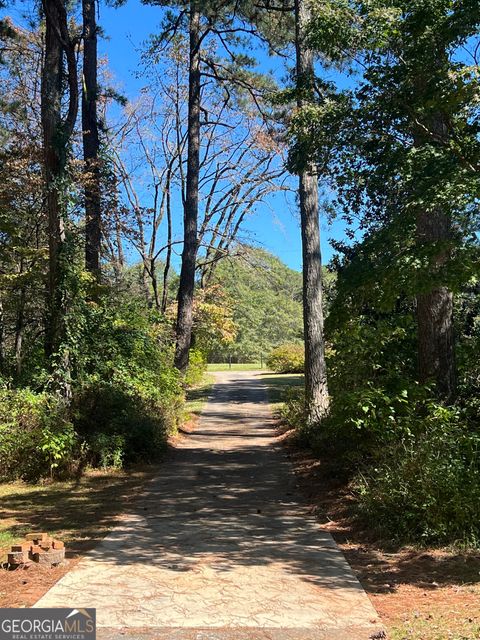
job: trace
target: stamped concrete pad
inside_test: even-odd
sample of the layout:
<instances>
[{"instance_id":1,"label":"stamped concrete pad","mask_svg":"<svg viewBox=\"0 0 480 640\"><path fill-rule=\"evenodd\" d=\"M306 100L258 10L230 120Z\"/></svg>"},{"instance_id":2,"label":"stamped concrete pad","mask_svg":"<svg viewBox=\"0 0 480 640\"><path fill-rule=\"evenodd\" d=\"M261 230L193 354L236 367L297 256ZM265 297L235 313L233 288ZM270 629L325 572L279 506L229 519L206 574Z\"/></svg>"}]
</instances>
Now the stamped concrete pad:
<instances>
[{"instance_id":1,"label":"stamped concrete pad","mask_svg":"<svg viewBox=\"0 0 480 640\"><path fill-rule=\"evenodd\" d=\"M378 617L364 591L333 540L304 509L296 492L293 472L278 443L260 372L217 373L217 382L195 433L184 440L137 501L134 511L123 516L115 529L35 604L39 607L55 606L96 607L100 638L134 637L143 640L154 638L176 640L280 640L367 639L381 630Z\"/></svg>"}]
</instances>

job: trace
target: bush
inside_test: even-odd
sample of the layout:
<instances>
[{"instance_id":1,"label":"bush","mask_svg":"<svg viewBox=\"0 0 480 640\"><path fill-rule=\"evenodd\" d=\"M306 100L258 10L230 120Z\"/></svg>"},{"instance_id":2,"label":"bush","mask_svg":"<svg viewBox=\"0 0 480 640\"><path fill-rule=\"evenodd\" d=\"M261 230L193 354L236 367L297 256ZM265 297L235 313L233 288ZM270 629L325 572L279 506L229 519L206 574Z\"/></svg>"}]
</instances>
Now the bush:
<instances>
[{"instance_id":1,"label":"bush","mask_svg":"<svg viewBox=\"0 0 480 640\"><path fill-rule=\"evenodd\" d=\"M266 360L267 366L276 373L303 373L304 369L304 349L303 345L292 343L287 343L274 348Z\"/></svg>"},{"instance_id":2,"label":"bush","mask_svg":"<svg viewBox=\"0 0 480 640\"><path fill-rule=\"evenodd\" d=\"M169 326L153 312L148 312L134 300L117 306L111 304L95 305L87 309L81 354L78 358L80 373L75 390L72 409L75 428L86 444L85 450L86 460L90 465L119 467L125 464L140 461L151 462L160 458L165 449L167 437L176 430L181 416L184 396L178 372L173 366L173 344Z\"/></svg>"},{"instance_id":3,"label":"bush","mask_svg":"<svg viewBox=\"0 0 480 640\"><path fill-rule=\"evenodd\" d=\"M77 431L87 444L86 453L88 463L92 466L107 466L120 467L124 464L135 462L154 462L162 456L165 450L167 437L176 430L183 405L176 377L172 370L174 393L165 383L160 373L156 381L147 376L142 379L116 374L110 383L93 379L77 392L74 404L74 421Z\"/></svg>"},{"instance_id":4,"label":"bush","mask_svg":"<svg viewBox=\"0 0 480 640\"><path fill-rule=\"evenodd\" d=\"M407 434L391 447L384 449L383 454L357 481L360 512L368 522L375 522L388 534L400 539L438 543L459 542L477 545L480 541L480 434L466 430L459 411L432 403L426 408L427 414L412 424L414 430Z\"/></svg>"},{"instance_id":5,"label":"bush","mask_svg":"<svg viewBox=\"0 0 480 640\"><path fill-rule=\"evenodd\" d=\"M187 386L193 386L197 385L201 382L206 371L206 361L205 357L201 351L195 349L191 349L189 357L189 364L186 375L185 382Z\"/></svg>"},{"instance_id":6,"label":"bush","mask_svg":"<svg viewBox=\"0 0 480 640\"><path fill-rule=\"evenodd\" d=\"M173 347L169 325L133 301L115 305L106 300L84 305L71 336L70 353L72 364L72 381L73 401L69 407L55 395L24 390L0 390L0 480L21 478L33 481L45 476L77 472L86 465L117 468L134 461L155 461L164 453L168 435L176 430L182 413L184 396L178 372L173 366ZM49 374L45 371L43 376L46 386Z\"/></svg>"},{"instance_id":7,"label":"bush","mask_svg":"<svg viewBox=\"0 0 480 640\"><path fill-rule=\"evenodd\" d=\"M280 416L283 421L292 428L297 430L298 434L303 436L305 431L306 417L306 412L305 393L304 388L292 387L287 387L283 396L284 403L281 407L279 411Z\"/></svg>"},{"instance_id":8,"label":"bush","mask_svg":"<svg viewBox=\"0 0 480 640\"><path fill-rule=\"evenodd\" d=\"M56 397L47 393L35 393L26 388L21 390L0 390L0 479L5 481L20 478L29 481L35 481L42 477L58 475L68 469L79 443L65 405Z\"/></svg>"},{"instance_id":9,"label":"bush","mask_svg":"<svg viewBox=\"0 0 480 640\"><path fill-rule=\"evenodd\" d=\"M403 314L351 315L343 322L330 322L329 339L332 347L327 354L330 393L332 398L330 412L320 425L306 426L302 393L296 391L291 394L282 410L283 417L318 454L333 461L357 493L357 514L371 530L375 529L388 538L406 542L479 544L480 537L480 445L478 393L480 389L479 338L472 334L462 352L460 394L454 406L444 406L435 400L433 390L415 382L415 363L410 356L415 350L414 315Z\"/></svg>"}]
</instances>

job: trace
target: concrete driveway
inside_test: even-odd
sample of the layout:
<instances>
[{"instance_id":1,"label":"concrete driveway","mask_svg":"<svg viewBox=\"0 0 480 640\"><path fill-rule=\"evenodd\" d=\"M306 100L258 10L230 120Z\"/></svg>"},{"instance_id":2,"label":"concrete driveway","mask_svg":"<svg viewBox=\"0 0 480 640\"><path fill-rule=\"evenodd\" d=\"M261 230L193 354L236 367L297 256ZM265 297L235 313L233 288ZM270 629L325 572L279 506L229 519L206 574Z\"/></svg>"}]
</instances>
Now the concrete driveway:
<instances>
[{"instance_id":1,"label":"concrete driveway","mask_svg":"<svg viewBox=\"0 0 480 640\"><path fill-rule=\"evenodd\" d=\"M185 438L136 502L135 510L123 516L114 530L51 589L35 606L96 607L99 637L182 640L252 640L257 639L282 640L365 640L382 631L378 616L335 542L306 511L295 489L295 480L291 466L278 444L261 372L221 372L194 434Z\"/></svg>"}]
</instances>

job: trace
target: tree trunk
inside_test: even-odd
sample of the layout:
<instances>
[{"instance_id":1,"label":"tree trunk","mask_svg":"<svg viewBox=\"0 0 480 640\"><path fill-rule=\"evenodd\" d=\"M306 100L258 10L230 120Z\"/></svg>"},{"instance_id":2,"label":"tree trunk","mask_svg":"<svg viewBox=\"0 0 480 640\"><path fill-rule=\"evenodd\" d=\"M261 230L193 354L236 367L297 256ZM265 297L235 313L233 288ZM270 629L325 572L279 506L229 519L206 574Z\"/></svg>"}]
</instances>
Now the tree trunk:
<instances>
[{"instance_id":1,"label":"tree trunk","mask_svg":"<svg viewBox=\"0 0 480 640\"><path fill-rule=\"evenodd\" d=\"M438 207L430 209L424 208L417 213L416 222L417 241L421 254L425 251L430 255L433 246L438 248L429 259L429 270L434 282L432 286L417 295L418 370L420 384L435 381L438 395L447 402L454 398L456 389L456 372L453 309L453 292L441 283L442 277L439 273L449 261L450 257L452 233L451 219ZM442 115L438 114L427 126L437 138L444 138L448 133ZM416 131L415 146L422 146L426 141L424 133Z\"/></svg>"},{"instance_id":2,"label":"tree trunk","mask_svg":"<svg viewBox=\"0 0 480 640\"><path fill-rule=\"evenodd\" d=\"M150 273L151 283L153 294L153 300L156 310L160 310L161 306L159 295L158 287L158 283L156 269L157 271L156 259L152 257L150 260L150 270L149 268Z\"/></svg>"},{"instance_id":3,"label":"tree trunk","mask_svg":"<svg viewBox=\"0 0 480 640\"><path fill-rule=\"evenodd\" d=\"M167 250L165 264L163 272L163 281L162 296L161 311L164 315L166 311L168 303L168 281L171 261L172 249L172 223L171 200L171 195L170 174L169 172L167 181L166 204L167 226Z\"/></svg>"},{"instance_id":4,"label":"tree trunk","mask_svg":"<svg viewBox=\"0 0 480 640\"><path fill-rule=\"evenodd\" d=\"M200 91L201 87L200 64L200 17L197 2L191 2L190 9L190 46L189 79L188 126L188 147L186 189L186 194L184 208L184 240L178 297L178 310L176 331L175 367L184 373L188 365L192 334L196 260L198 248L198 229L199 170L200 160Z\"/></svg>"},{"instance_id":5,"label":"tree trunk","mask_svg":"<svg viewBox=\"0 0 480 640\"><path fill-rule=\"evenodd\" d=\"M115 248L114 267L116 284L120 283L125 264L125 260L122 239L122 227L120 215L118 208L118 182L115 174L113 177L113 187L112 187L114 195L112 206L114 219L115 237L114 244Z\"/></svg>"},{"instance_id":6,"label":"tree trunk","mask_svg":"<svg viewBox=\"0 0 480 640\"><path fill-rule=\"evenodd\" d=\"M62 248L65 242L64 222L60 202L60 192L65 163L61 122L63 49L58 34L58 24L60 20L55 0L44 0L44 7L46 18L45 53L42 75L41 102L41 116L43 135L43 150L45 194L47 216L49 251L48 302L46 330L46 354L49 359L56 352L61 342L62 332L61 258Z\"/></svg>"},{"instance_id":7,"label":"tree trunk","mask_svg":"<svg viewBox=\"0 0 480 640\"><path fill-rule=\"evenodd\" d=\"M301 219L303 270L303 302L305 357L305 385L308 424L318 423L327 412L329 403L323 331L322 280L317 176L313 166L309 166L301 170L299 177L299 200ZM297 102L300 109L313 97L314 81L313 53L305 46L305 28L310 16L305 0L295 0L296 28L296 78L298 95Z\"/></svg>"},{"instance_id":8,"label":"tree trunk","mask_svg":"<svg viewBox=\"0 0 480 640\"><path fill-rule=\"evenodd\" d=\"M96 6L96 0L82 0L84 40L83 67L82 116L83 144L83 150L85 166L85 215L86 219L85 236L85 261L86 269L98 279L100 275L101 215L100 182L99 151L99 140L97 110L98 91L97 70L97 29L95 12Z\"/></svg>"},{"instance_id":9,"label":"tree trunk","mask_svg":"<svg viewBox=\"0 0 480 640\"><path fill-rule=\"evenodd\" d=\"M47 225L49 248L49 267L47 291L47 309L45 351L54 375L58 392L66 399L70 399L70 365L68 348L65 344L66 332L66 310L65 271L70 258L66 254L65 218L66 218L65 177L67 147L76 119L78 107L78 91L75 54L68 32L66 8L63 0L43 0L42 4L45 15L45 51L42 69L41 98L41 119L43 138L43 163ZM63 60L64 52L67 59L69 96L67 117L62 121L63 71Z\"/></svg>"},{"instance_id":10,"label":"tree trunk","mask_svg":"<svg viewBox=\"0 0 480 640\"><path fill-rule=\"evenodd\" d=\"M20 290L15 330L15 353L16 373L18 378L22 372L23 348L23 338L25 326L25 314L26 292L25 287L22 286ZM21 272L24 271L22 267Z\"/></svg>"}]
</instances>

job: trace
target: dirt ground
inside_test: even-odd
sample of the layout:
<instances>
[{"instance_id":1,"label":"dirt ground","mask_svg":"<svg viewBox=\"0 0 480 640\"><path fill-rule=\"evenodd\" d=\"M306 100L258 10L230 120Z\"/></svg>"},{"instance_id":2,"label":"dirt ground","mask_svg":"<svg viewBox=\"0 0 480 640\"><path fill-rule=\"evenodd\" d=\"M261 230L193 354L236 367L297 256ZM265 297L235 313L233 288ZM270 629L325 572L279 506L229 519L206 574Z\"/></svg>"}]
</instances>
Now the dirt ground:
<instances>
[{"instance_id":1,"label":"dirt ground","mask_svg":"<svg viewBox=\"0 0 480 640\"><path fill-rule=\"evenodd\" d=\"M288 452L295 469L299 484L311 508L322 524L335 538L365 589L389 632L389 637L394 640L471 640L480 638L480 554L446 549L419 549L408 547L395 547L391 542L375 540L368 531L360 530L351 516L352 496L344 483L332 474L326 463L313 456L311 452L297 448L286 433L284 437Z\"/></svg>"},{"instance_id":2,"label":"dirt ground","mask_svg":"<svg viewBox=\"0 0 480 640\"><path fill-rule=\"evenodd\" d=\"M116 520L155 472L153 467L138 468L127 472L89 472L79 480L34 485L18 482L0 485L0 607L30 607L68 571L78 562L82 555L98 543L114 525ZM49 568L33 563L28 567L9 570L5 562L7 549L14 541L22 539L29 531L46 531L66 543L66 562L64 566Z\"/></svg>"}]
</instances>

